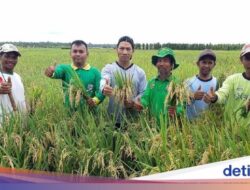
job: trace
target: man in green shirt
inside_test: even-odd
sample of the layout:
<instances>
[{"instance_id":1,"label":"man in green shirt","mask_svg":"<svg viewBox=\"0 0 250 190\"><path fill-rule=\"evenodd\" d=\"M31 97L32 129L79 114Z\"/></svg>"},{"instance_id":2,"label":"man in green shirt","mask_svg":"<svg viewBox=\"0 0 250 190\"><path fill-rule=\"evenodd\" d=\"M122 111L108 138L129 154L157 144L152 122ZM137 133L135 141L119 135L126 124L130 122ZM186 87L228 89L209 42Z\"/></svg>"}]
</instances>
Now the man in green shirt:
<instances>
[{"instance_id":1,"label":"man in green shirt","mask_svg":"<svg viewBox=\"0 0 250 190\"><path fill-rule=\"evenodd\" d=\"M211 90L205 95L204 100L208 103L214 103L227 104L227 106L230 106L230 111L233 111L234 117L241 125L245 125L250 126L250 70L250 44L246 44L242 49L240 55L240 59L241 63L244 67L245 71L242 73L237 73L230 76L224 81L222 87L218 89L219 90L215 92Z\"/></svg>"},{"instance_id":2,"label":"man in green shirt","mask_svg":"<svg viewBox=\"0 0 250 190\"><path fill-rule=\"evenodd\" d=\"M87 62L88 54L88 48L86 42L79 40L77 40L71 43L71 48L70 55L72 59L72 64L62 64L55 66L49 66L45 71L45 75L51 78L56 79L61 79L62 81L63 90L65 98L64 101L65 106L70 108L73 112L79 107L81 107L87 104L91 107L94 107L100 103L105 98L99 90L101 75L98 69L89 65Z\"/></svg>"},{"instance_id":3,"label":"man in green shirt","mask_svg":"<svg viewBox=\"0 0 250 190\"><path fill-rule=\"evenodd\" d=\"M172 74L172 70L177 68L179 66L176 62L173 50L169 48L161 48L156 55L152 56L152 63L158 70L158 76L154 78L149 81L147 87L140 100L140 102L135 102L135 107L138 111L144 108L148 108L151 115L153 115L159 121L160 115L174 117L177 113L177 115L181 113L182 113L183 109L181 105L174 106L170 106L166 107L165 102L164 104L167 94L168 96L168 91L167 89L172 80L175 84L179 83L179 82Z\"/></svg>"}]
</instances>

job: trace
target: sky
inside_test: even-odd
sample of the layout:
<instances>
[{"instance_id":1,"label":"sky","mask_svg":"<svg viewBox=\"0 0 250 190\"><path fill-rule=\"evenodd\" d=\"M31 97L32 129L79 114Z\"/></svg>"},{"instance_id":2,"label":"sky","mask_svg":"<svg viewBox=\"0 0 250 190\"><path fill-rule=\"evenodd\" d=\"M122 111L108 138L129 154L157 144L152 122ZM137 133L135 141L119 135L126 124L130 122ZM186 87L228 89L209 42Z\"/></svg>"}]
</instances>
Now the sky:
<instances>
[{"instance_id":1,"label":"sky","mask_svg":"<svg viewBox=\"0 0 250 190\"><path fill-rule=\"evenodd\" d=\"M131 36L136 43L210 43L214 44L223 43L243 43L250 42L250 10L248 0L146 0L3 0L1 3L0 13L1 17L0 26L0 42L9 41L38 42L42 41L61 42L72 42L73 40L80 39L90 43L116 43L121 36L126 35Z\"/></svg>"}]
</instances>

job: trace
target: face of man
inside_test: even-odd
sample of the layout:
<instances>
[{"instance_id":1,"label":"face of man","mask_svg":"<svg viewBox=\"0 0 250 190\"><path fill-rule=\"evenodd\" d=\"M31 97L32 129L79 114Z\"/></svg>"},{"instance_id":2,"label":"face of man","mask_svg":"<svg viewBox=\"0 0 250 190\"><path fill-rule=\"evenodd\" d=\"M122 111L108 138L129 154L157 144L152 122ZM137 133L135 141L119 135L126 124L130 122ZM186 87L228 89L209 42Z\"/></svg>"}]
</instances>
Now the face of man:
<instances>
[{"instance_id":1,"label":"face of man","mask_svg":"<svg viewBox=\"0 0 250 190\"><path fill-rule=\"evenodd\" d=\"M156 66L158 70L159 75L161 76L168 77L170 75L173 68L173 63L172 65L171 60L169 57L166 57L162 58L158 58L156 65Z\"/></svg>"},{"instance_id":2,"label":"face of man","mask_svg":"<svg viewBox=\"0 0 250 190\"><path fill-rule=\"evenodd\" d=\"M134 52L132 47L130 43L125 41L121 41L123 42L120 42L117 48L117 52L119 61L119 63L123 64L123 63L127 64L125 63L129 63L132 57L133 52Z\"/></svg>"},{"instance_id":3,"label":"face of man","mask_svg":"<svg viewBox=\"0 0 250 190\"><path fill-rule=\"evenodd\" d=\"M215 61L208 57L206 57L204 58L197 63L198 69L199 67L199 72L201 76L209 76L211 72L215 65Z\"/></svg>"},{"instance_id":4,"label":"face of man","mask_svg":"<svg viewBox=\"0 0 250 190\"><path fill-rule=\"evenodd\" d=\"M246 71L250 73L250 53L245 54L242 58L241 61Z\"/></svg>"},{"instance_id":5,"label":"face of man","mask_svg":"<svg viewBox=\"0 0 250 190\"><path fill-rule=\"evenodd\" d=\"M7 52L9 53L4 53L1 57L1 63L2 71L5 72L9 73L13 73L14 68L16 65L18 61L18 54L15 52Z\"/></svg>"},{"instance_id":6,"label":"face of man","mask_svg":"<svg viewBox=\"0 0 250 190\"><path fill-rule=\"evenodd\" d=\"M88 52L86 47L83 44L79 45L73 44L71 48L70 55L75 66L80 67L84 66L86 62L88 56Z\"/></svg>"}]
</instances>

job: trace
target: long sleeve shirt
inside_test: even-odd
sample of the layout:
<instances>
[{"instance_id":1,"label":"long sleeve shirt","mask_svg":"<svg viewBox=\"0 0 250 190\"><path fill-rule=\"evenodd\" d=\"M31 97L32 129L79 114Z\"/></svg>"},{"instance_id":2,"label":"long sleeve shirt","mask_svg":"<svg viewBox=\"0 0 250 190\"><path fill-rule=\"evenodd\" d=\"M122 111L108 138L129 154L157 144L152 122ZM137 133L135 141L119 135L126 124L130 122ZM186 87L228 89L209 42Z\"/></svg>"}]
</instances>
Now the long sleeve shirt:
<instances>
[{"instance_id":1,"label":"long sleeve shirt","mask_svg":"<svg viewBox=\"0 0 250 190\"><path fill-rule=\"evenodd\" d=\"M102 79L100 83L100 89L102 92L107 80L109 81L109 85L113 88L116 86L115 75L117 72L124 76L131 77L134 89L133 92L133 96L132 98L134 99L141 96L143 93L145 89L147 84L146 75L144 71L138 66L134 64L131 64L128 68L124 68L117 63L118 62L114 62L110 64L108 64L103 68L101 73L102 77ZM118 124L121 120L122 114L132 111L127 109L116 104L115 100L113 96L112 95L109 99L108 111L111 115L115 113L116 117L116 121Z\"/></svg>"},{"instance_id":2,"label":"long sleeve shirt","mask_svg":"<svg viewBox=\"0 0 250 190\"><path fill-rule=\"evenodd\" d=\"M245 105L246 101L250 99L250 79L247 79L244 74L240 73L238 73L230 76L225 80L222 86L216 93L217 97L218 95L217 103L223 104L227 104L228 107L230 107L230 111L233 111L233 114L235 114L238 121L247 122L250 127L250 115L249 113L247 118L243 118L240 113L240 108Z\"/></svg>"}]
</instances>

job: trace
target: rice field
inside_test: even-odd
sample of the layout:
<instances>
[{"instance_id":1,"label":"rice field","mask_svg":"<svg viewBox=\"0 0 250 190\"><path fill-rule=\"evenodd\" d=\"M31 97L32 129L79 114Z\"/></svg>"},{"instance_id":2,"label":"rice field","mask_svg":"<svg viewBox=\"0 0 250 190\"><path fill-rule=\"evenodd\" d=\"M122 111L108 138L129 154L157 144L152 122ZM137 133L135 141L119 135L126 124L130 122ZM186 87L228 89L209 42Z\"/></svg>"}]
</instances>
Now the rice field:
<instances>
[{"instance_id":1,"label":"rice field","mask_svg":"<svg viewBox=\"0 0 250 190\"><path fill-rule=\"evenodd\" d=\"M6 167L70 173L88 176L102 176L116 178L129 178L214 162L238 157L250 154L250 128L237 123L230 114L230 104L226 108L215 105L199 119L193 123L189 123L184 117L181 121L182 126L177 122L171 123L169 127L162 125L160 129L156 126L156 121L150 118L146 112L141 113L137 118L124 118L124 128L114 130L114 120L108 118L107 109L107 98L99 107L98 112L94 114L90 112L77 113L72 116L68 115L63 105L63 94L60 80L53 80L44 76L44 69L55 62L60 63L70 63L69 50L53 49L26 48L21 50L22 55L16 67L16 71L22 77L26 92L26 98L31 107L32 114L28 116L17 115L5 122L0 130L0 165ZM222 82L226 76L236 72L242 72L243 68L239 60L239 51L217 51L217 63L212 74ZM196 59L200 51L176 51L176 60L181 66L173 72L182 80L197 74ZM116 52L112 49L90 49L89 63L101 70L105 64L113 62L116 58ZM132 61L145 70L148 80L157 75L157 71L151 63L151 57L154 51L148 50L136 50Z\"/></svg>"}]
</instances>

